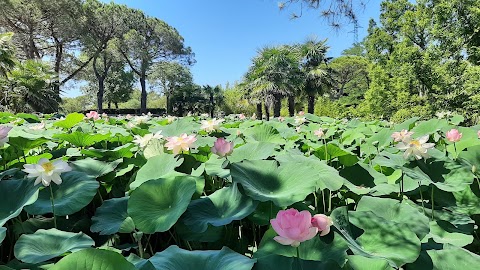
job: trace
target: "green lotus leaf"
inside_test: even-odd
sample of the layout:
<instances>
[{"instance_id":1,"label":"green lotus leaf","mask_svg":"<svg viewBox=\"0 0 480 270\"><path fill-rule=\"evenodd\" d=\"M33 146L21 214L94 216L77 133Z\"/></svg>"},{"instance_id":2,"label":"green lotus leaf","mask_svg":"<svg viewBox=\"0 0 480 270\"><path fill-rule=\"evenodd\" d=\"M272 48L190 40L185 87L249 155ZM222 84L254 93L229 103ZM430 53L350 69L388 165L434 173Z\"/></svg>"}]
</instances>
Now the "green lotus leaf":
<instances>
[{"instance_id":1,"label":"green lotus leaf","mask_svg":"<svg viewBox=\"0 0 480 270\"><path fill-rule=\"evenodd\" d=\"M93 246L95 243L90 237L82 233L76 233L66 232L54 229L45 230L41 229L32 234L24 234L19 238L14 247L14 254L16 258L24 262L34 264L46 261L59 256L67 252L73 252Z\"/></svg>"},{"instance_id":2,"label":"green lotus leaf","mask_svg":"<svg viewBox=\"0 0 480 270\"><path fill-rule=\"evenodd\" d=\"M192 201L188 207L182 219L184 223L196 232L203 232L207 230L209 224L217 227L229 224L235 220L240 220L251 214L255 209L258 203L250 198L240 193L240 192L235 184L231 186L223 188L206 197L205 197Z\"/></svg>"},{"instance_id":3,"label":"green lotus leaf","mask_svg":"<svg viewBox=\"0 0 480 270\"><path fill-rule=\"evenodd\" d=\"M128 203L128 214L133 220L138 229L145 233L163 232L169 230L177 221L187 208L196 189L196 183L195 178L188 176L175 176L167 178L159 179L147 181L134 190L131 194Z\"/></svg>"},{"instance_id":4,"label":"green lotus leaf","mask_svg":"<svg viewBox=\"0 0 480 270\"><path fill-rule=\"evenodd\" d=\"M0 183L0 194L2 194L2 201L9 203L0 203L0 226L2 226L9 220L19 215L24 207L33 203L37 200L38 196L38 186L34 186L34 181L28 180L2 180Z\"/></svg>"},{"instance_id":5,"label":"green lotus leaf","mask_svg":"<svg viewBox=\"0 0 480 270\"><path fill-rule=\"evenodd\" d=\"M254 259L250 259L233 251L226 247L224 247L220 250L210 251L211 250L201 251L188 251L181 249L176 245L168 247L164 252L157 253L152 257L149 260L157 270L185 270L189 269L202 270L251 270L256 260Z\"/></svg>"},{"instance_id":6,"label":"green lotus leaf","mask_svg":"<svg viewBox=\"0 0 480 270\"><path fill-rule=\"evenodd\" d=\"M140 168L136 175L135 181L130 184L130 189L135 189L144 183L149 180L161 178L162 176L173 173L175 168L179 166L183 163L183 158L178 158L173 155L169 154L164 154L155 156L148 159L147 163Z\"/></svg>"},{"instance_id":7,"label":"green lotus leaf","mask_svg":"<svg viewBox=\"0 0 480 270\"><path fill-rule=\"evenodd\" d=\"M102 235L109 235L114 234L118 232L123 233L128 233L132 232L135 228L133 221L128 215L127 210L128 201L129 197L123 197L121 198L115 198L108 200L104 201L102 205L98 207L95 214L92 218L92 222L91 229L92 232L98 232Z\"/></svg>"},{"instance_id":8,"label":"green lotus leaf","mask_svg":"<svg viewBox=\"0 0 480 270\"><path fill-rule=\"evenodd\" d=\"M95 179L82 172L71 171L71 172L62 173L61 176L63 183L59 185L52 183L52 187L54 200L54 205L55 215L60 216L70 215L79 211L91 202L97 192L99 184ZM29 214L40 215L53 212L52 211L50 188L44 188L39 193L38 200L34 203L26 207L25 209Z\"/></svg>"},{"instance_id":9,"label":"green lotus leaf","mask_svg":"<svg viewBox=\"0 0 480 270\"><path fill-rule=\"evenodd\" d=\"M74 253L67 256L62 259L52 267L48 270L94 270L136 270L135 266L131 263L126 260L122 255L113 251L98 249L85 249Z\"/></svg>"}]
</instances>

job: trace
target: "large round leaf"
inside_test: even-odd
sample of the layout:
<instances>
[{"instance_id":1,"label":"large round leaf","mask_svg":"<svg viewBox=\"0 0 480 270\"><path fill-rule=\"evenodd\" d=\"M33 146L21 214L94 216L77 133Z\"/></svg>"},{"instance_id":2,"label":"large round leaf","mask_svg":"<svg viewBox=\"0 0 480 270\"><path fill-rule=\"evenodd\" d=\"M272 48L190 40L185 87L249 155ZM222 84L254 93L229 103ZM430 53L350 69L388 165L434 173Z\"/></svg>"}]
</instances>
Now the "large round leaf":
<instances>
[{"instance_id":1,"label":"large round leaf","mask_svg":"<svg viewBox=\"0 0 480 270\"><path fill-rule=\"evenodd\" d=\"M61 175L63 182L59 185L52 184L54 199L55 216L66 216L77 212L90 203L97 192L99 184L95 179L82 172L71 171ZM39 192L38 200L33 204L25 208L29 214L40 215L47 213L52 213L50 188L45 188Z\"/></svg>"},{"instance_id":2,"label":"large round leaf","mask_svg":"<svg viewBox=\"0 0 480 270\"><path fill-rule=\"evenodd\" d=\"M299 255L302 260L319 261L323 261L332 260L336 262L338 267L343 266L346 260L348 247L347 242L337 233L333 233L333 241L329 242L326 242L327 236L321 237L318 235L312 239L301 243L299 247ZM297 248L293 247L289 245L285 246L280 244L273 239L277 234L271 227L264 235L260 244L260 247L254 255L255 258L259 258L274 254L289 257L297 257Z\"/></svg>"},{"instance_id":3,"label":"large round leaf","mask_svg":"<svg viewBox=\"0 0 480 270\"><path fill-rule=\"evenodd\" d=\"M33 203L37 200L38 194L38 186L34 186L34 181L28 180L11 180L5 181L0 181L0 194L2 194L2 201L5 203L0 203L0 226L2 226L10 219L15 217L19 215L22 210L24 206L29 205Z\"/></svg>"},{"instance_id":4,"label":"large round leaf","mask_svg":"<svg viewBox=\"0 0 480 270\"><path fill-rule=\"evenodd\" d=\"M67 256L54 265L50 270L96 270L136 270L133 264L129 262L120 254L113 251L98 249L86 249Z\"/></svg>"},{"instance_id":5,"label":"large round leaf","mask_svg":"<svg viewBox=\"0 0 480 270\"><path fill-rule=\"evenodd\" d=\"M421 239L429 233L429 218L427 217L416 209L405 202L402 202L392 199L364 196L358 203L356 210L357 212L364 211L371 211L376 215L384 219L410 229L416 234L419 239Z\"/></svg>"},{"instance_id":6,"label":"large round leaf","mask_svg":"<svg viewBox=\"0 0 480 270\"><path fill-rule=\"evenodd\" d=\"M85 133L83 132L76 131L72 133L64 133L56 134L54 137L68 142L76 146L81 147L86 147L91 146L98 142L102 141L107 140L111 137L111 134L98 134L100 133L92 134Z\"/></svg>"},{"instance_id":7,"label":"large round leaf","mask_svg":"<svg viewBox=\"0 0 480 270\"><path fill-rule=\"evenodd\" d=\"M331 215L335 226L347 241L347 242L354 255L359 255L371 258L381 258L387 260L392 267L399 267L407 263L415 262L420 253L420 242L415 233L403 224L399 224L381 217L370 211L353 211L347 212L345 207L339 207L334 210ZM364 231L357 239L352 233L350 229L349 222Z\"/></svg>"},{"instance_id":8,"label":"large round leaf","mask_svg":"<svg viewBox=\"0 0 480 270\"><path fill-rule=\"evenodd\" d=\"M66 252L73 252L93 246L95 243L90 237L82 233L77 233L65 232L54 229L45 230L41 229L33 234L24 234L19 238L14 247L14 254L17 259L27 263L40 263L59 256Z\"/></svg>"},{"instance_id":9,"label":"large round leaf","mask_svg":"<svg viewBox=\"0 0 480 270\"><path fill-rule=\"evenodd\" d=\"M261 160L257 161L244 161L240 163L235 163L231 165L231 173L233 181L241 184L246 194L256 200L263 201L271 201L282 208L305 199L307 195L315 191L318 187L318 178L317 172L306 166L301 166L297 163L286 163L282 166L278 166L276 161L268 160Z\"/></svg>"},{"instance_id":10,"label":"large round leaf","mask_svg":"<svg viewBox=\"0 0 480 270\"><path fill-rule=\"evenodd\" d=\"M250 198L240 193L236 185L231 185L233 186L223 188L215 192L209 196L192 201L184 215L183 222L195 232L203 232L207 230L209 224L216 226L222 226L230 223L235 220L240 220L251 214L255 209L258 203Z\"/></svg>"},{"instance_id":11,"label":"large round leaf","mask_svg":"<svg viewBox=\"0 0 480 270\"><path fill-rule=\"evenodd\" d=\"M121 159L114 162L109 163L89 158L79 160L75 161L70 164L74 171L78 171L86 173L86 174L95 178L105 175L113 171L122 161Z\"/></svg>"},{"instance_id":12,"label":"large round leaf","mask_svg":"<svg viewBox=\"0 0 480 270\"><path fill-rule=\"evenodd\" d=\"M163 232L169 230L177 221L187 208L192 196L196 190L196 182L194 177L188 176L178 176L147 181L131 193L128 203L128 213L132 218L137 228L143 232L148 233Z\"/></svg>"},{"instance_id":13,"label":"large round leaf","mask_svg":"<svg viewBox=\"0 0 480 270\"><path fill-rule=\"evenodd\" d=\"M388 263L386 260L378 258L370 258L358 255L352 255L348 256L348 264L352 269L353 270L393 270L393 269Z\"/></svg>"},{"instance_id":14,"label":"large round leaf","mask_svg":"<svg viewBox=\"0 0 480 270\"><path fill-rule=\"evenodd\" d=\"M278 144L284 144L285 140L279 133L275 128L265 123L261 124L263 125L257 125L247 129L244 131L244 135L256 141L261 142L268 142Z\"/></svg>"},{"instance_id":15,"label":"large round leaf","mask_svg":"<svg viewBox=\"0 0 480 270\"><path fill-rule=\"evenodd\" d=\"M69 129L71 128L82 121L85 117L83 114L79 113L70 113L72 114L68 114L64 120L57 121L52 125L60 127L67 129Z\"/></svg>"},{"instance_id":16,"label":"large round leaf","mask_svg":"<svg viewBox=\"0 0 480 270\"><path fill-rule=\"evenodd\" d=\"M130 188L133 189L137 188L145 182L149 180L161 178L163 176L174 172L174 169L182 164L184 158L177 159L174 155L168 154L162 154L160 155L151 157L144 166L141 167L136 176L135 181L130 184Z\"/></svg>"},{"instance_id":17,"label":"large round leaf","mask_svg":"<svg viewBox=\"0 0 480 270\"><path fill-rule=\"evenodd\" d=\"M248 258L229 249L226 246L219 251L188 251L181 249L177 246L171 246L162 252L157 253L152 257L149 260L157 270L251 270L256 260Z\"/></svg>"},{"instance_id":18,"label":"large round leaf","mask_svg":"<svg viewBox=\"0 0 480 270\"><path fill-rule=\"evenodd\" d=\"M332 260L321 261L314 261L304 260L292 257L286 257L279 255L272 254L270 255L258 258L254 268L254 270L297 270L301 269L308 270L312 269L319 270L338 270L342 269L336 262Z\"/></svg>"},{"instance_id":19,"label":"large round leaf","mask_svg":"<svg viewBox=\"0 0 480 270\"><path fill-rule=\"evenodd\" d=\"M109 235L114 234L118 232L123 233L128 233L132 232L135 228L133 221L128 215L127 210L128 201L129 197L124 197L120 198L114 198L103 202L102 206L98 207L95 214L92 218L92 222L91 229L92 232L98 232L102 235Z\"/></svg>"},{"instance_id":20,"label":"large round leaf","mask_svg":"<svg viewBox=\"0 0 480 270\"><path fill-rule=\"evenodd\" d=\"M228 160L233 163L242 161L246 159L251 160L262 160L274 155L276 153L275 150L276 144L268 142L259 142L253 141L255 142L250 142L246 144L234 149L231 156L228 157Z\"/></svg>"}]
</instances>

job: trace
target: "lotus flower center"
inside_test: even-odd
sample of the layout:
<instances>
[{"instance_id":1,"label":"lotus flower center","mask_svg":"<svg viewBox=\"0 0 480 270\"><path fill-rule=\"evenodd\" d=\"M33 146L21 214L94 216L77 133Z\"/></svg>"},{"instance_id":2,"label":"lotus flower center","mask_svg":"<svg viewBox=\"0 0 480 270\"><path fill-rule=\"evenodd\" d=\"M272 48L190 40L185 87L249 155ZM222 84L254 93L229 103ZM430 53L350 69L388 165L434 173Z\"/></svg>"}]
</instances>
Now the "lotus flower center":
<instances>
[{"instance_id":1,"label":"lotus flower center","mask_svg":"<svg viewBox=\"0 0 480 270\"><path fill-rule=\"evenodd\" d=\"M52 162L47 162L41 165L47 173L54 170L54 166Z\"/></svg>"},{"instance_id":2,"label":"lotus flower center","mask_svg":"<svg viewBox=\"0 0 480 270\"><path fill-rule=\"evenodd\" d=\"M412 140L410 143L411 146L420 147L421 147L421 143L417 140Z\"/></svg>"}]
</instances>

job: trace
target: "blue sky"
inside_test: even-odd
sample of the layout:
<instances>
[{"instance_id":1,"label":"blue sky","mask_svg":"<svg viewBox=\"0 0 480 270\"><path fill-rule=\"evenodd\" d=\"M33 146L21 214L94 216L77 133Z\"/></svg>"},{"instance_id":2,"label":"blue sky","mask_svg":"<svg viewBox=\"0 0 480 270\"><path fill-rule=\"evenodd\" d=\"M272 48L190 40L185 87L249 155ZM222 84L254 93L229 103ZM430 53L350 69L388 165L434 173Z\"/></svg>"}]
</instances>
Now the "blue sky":
<instances>
[{"instance_id":1,"label":"blue sky","mask_svg":"<svg viewBox=\"0 0 480 270\"><path fill-rule=\"evenodd\" d=\"M258 50L264 46L271 45L291 44L304 41L310 36L315 36L321 39L329 38L327 43L330 47L329 56L339 56L343 50L349 48L354 41L353 26L346 25L338 31L332 29L318 14L317 10L304 10L303 16L298 19L290 20L291 12L298 10L298 6L282 11L278 9L277 0L203 0L114 0L115 3L125 4L130 7L140 9L149 15L159 18L177 29L184 38L186 45L191 47L195 54L196 64L191 68L196 84L224 85L228 82L240 81ZM380 10L380 0L369 0L365 9L359 13L359 33L359 40L365 37L370 17L378 21ZM74 96L79 95L78 91L72 89L67 92L66 96Z\"/></svg>"}]
</instances>

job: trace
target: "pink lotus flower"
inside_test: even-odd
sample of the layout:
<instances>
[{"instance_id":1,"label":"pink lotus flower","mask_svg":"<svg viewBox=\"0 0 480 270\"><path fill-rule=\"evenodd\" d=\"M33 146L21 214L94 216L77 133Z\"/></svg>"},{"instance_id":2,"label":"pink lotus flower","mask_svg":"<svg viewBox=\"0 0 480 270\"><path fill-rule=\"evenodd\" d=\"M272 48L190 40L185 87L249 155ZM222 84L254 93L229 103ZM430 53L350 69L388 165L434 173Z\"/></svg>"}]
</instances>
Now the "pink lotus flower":
<instances>
[{"instance_id":1,"label":"pink lotus flower","mask_svg":"<svg viewBox=\"0 0 480 270\"><path fill-rule=\"evenodd\" d=\"M314 215L311 220L312 226L316 227L321 233L320 232L320 236L322 236L326 235L330 232L330 228L333 223L330 217L327 216L323 214L316 214L318 215Z\"/></svg>"},{"instance_id":2,"label":"pink lotus flower","mask_svg":"<svg viewBox=\"0 0 480 270\"><path fill-rule=\"evenodd\" d=\"M459 142L462 137L462 133L461 133L456 129L451 129L450 131L446 132L446 138L451 142Z\"/></svg>"},{"instance_id":3,"label":"pink lotus flower","mask_svg":"<svg viewBox=\"0 0 480 270\"><path fill-rule=\"evenodd\" d=\"M3 146L4 143L8 142L8 134L12 127L1 125L0 128L0 146Z\"/></svg>"},{"instance_id":4,"label":"pink lotus flower","mask_svg":"<svg viewBox=\"0 0 480 270\"><path fill-rule=\"evenodd\" d=\"M285 118L281 116L277 118L279 119L278 120L281 122L285 121Z\"/></svg>"},{"instance_id":5,"label":"pink lotus flower","mask_svg":"<svg viewBox=\"0 0 480 270\"><path fill-rule=\"evenodd\" d=\"M90 111L90 112L86 114L87 119L91 119L96 120L100 119L100 115L95 111Z\"/></svg>"},{"instance_id":6,"label":"pink lotus flower","mask_svg":"<svg viewBox=\"0 0 480 270\"><path fill-rule=\"evenodd\" d=\"M302 116L306 113L303 111L299 111L298 114L300 116Z\"/></svg>"},{"instance_id":7,"label":"pink lotus flower","mask_svg":"<svg viewBox=\"0 0 480 270\"><path fill-rule=\"evenodd\" d=\"M394 132L391 136L394 140L395 142L406 141L410 140L410 139L414 132L409 131L405 129L401 130L403 131L398 132Z\"/></svg>"},{"instance_id":8,"label":"pink lotus flower","mask_svg":"<svg viewBox=\"0 0 480 270\"><path fill-rule=\"evenodd\" d=\"M240 120L245 120L246 118L247 117L243 114L240 114L239 117Z\"/></svg>"},{"instance_id":9,"label":"pink lotus flower","mask_svg":"<svg viewBox=\"0 0 480 270\"><path fill-rule=\"evenodd\" d=\"M188 135L184 133L177 137L178 136L170 137L169 137L165 140L169 141L164 145L166 146L168 150L172 150L174 154L178 154L182 151L187 151L191 148L193 147L193 143L197 140L194 135Z\"/></svg>"},{"instance_id":10,"label":"pink lotus flower","mask_svg":"<svg viewBox=\"0 0 480 270\"><path fill-rule=\"evenodd\" d=\"M215 142L213 147L211 148L211 152L221 157L225 157L229 155L233 152L234 144L233 142L229 142L227 141L223 138L218 138Z\"/></svg>"},{"instance_id":11,"label":"pink lotus flower","mask_svg":"<svg viewBox=\"0 0 480 270\"><path fill-rule=\"evenodd\" d=\"M315 135L319 138L321 138L325 135L323 129L321 128L319 129L314 131L314 135Z\"/></svg>"},{"instance_id":12,"label":"pink lotus flower","mask_svg":"<svg viewBox=\"0 0 480 270\"><path fill-rule=\"evenodd\" d=\"M273 228L278 235L279 236L274 237L275 241L283 245L290 245L294 247L299 247L300 243L311 239L317 234L319 228L312 226L312 217L309 211L306 210L299 212L295 209L291 208L291 209L279 211L275 219L271 219L270 222Z\"/></svg>"},{"instance_id":13,"label":"pink lotus flower","mask_svg":"<svg viewBox=\"0 0 480 270\"><path fill-rule=\"evenodd\" d=\"M480 129L477 133L478 138L480 139Z\"/></svg>"}]
</instances>

